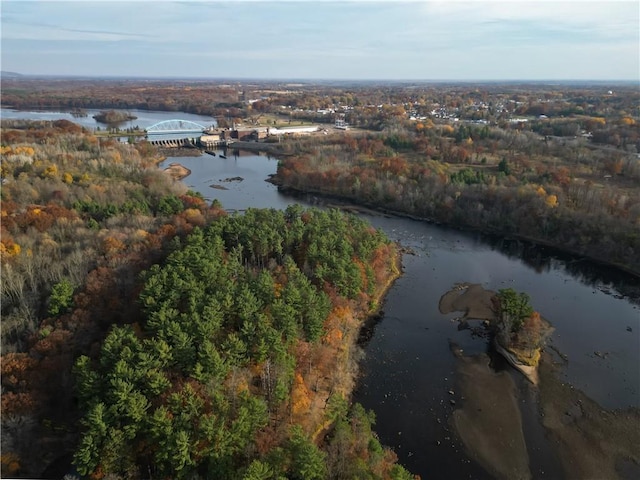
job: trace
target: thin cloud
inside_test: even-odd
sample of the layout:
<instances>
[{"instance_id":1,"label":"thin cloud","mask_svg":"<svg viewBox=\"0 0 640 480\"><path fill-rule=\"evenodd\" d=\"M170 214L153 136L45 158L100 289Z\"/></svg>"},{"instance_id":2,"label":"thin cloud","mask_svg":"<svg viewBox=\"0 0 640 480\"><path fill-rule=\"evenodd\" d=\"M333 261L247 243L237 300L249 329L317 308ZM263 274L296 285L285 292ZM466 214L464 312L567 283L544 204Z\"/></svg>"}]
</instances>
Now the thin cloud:
<instances>
[{"instance_id":1,"label":"thin cloud","mask_svg":"<svg viewBox=\"0 0 640 480\"><path fill-rule=\"evenodd\" d=\"M13 21L12 25L19 25L25 27L35 27L38 29L50 29L54 31L87 34L92 37L96 36L100 37L105 35L125 38L148 38L153 37L153 35L138 33L132 33L119 31L92 29L84 29L68 28L63 26L45 23L33 22ZM32 38L31 33L27 33L23 36L19 38ZM10 32L7 38L15 38L17 37ZM43 36L41 35L35 37L37 38Z\"/></svg>"}]
</instances>

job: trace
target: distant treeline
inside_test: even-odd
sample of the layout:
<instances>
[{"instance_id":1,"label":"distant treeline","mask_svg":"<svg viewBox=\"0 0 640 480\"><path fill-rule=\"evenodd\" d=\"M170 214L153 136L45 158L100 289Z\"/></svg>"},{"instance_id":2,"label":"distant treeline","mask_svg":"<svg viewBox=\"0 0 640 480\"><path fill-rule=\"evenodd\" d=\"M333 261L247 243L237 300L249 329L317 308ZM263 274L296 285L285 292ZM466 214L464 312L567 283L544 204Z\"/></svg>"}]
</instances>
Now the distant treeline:
<instances>
[{"instance_id":1,"label":"distant treeline","mask_svg":"<svg viewBox=\"0 0 640 480\"><path fill-rule=\"evenodd\" d=\"M579 164L569 163L553 152L556 147L539 142L531 144L524 133L505 135L495 128L482 140L482 129L470 134L468 129L456 141L456 131L452 128L450 133L432 135L392 134L355 138L346 135L340 140L295 140L288 145L290 152L299 152L280 161L276 180L280 185L303 191L310 191L339 196L367 205L461 227L525 238L609 263L640 274L640 191L632 186L640 172L640 162L629 160L617 163L600 162L598 152L592 157L586 154ZM597 184L592 179L574 179L571 174L592 172L599 164L602 169L608 165L625 176L618 179L611 176ZM519 142L517 149L531 148L528 158L513 153L513 142Z\"/></svg>"}]
</instances>

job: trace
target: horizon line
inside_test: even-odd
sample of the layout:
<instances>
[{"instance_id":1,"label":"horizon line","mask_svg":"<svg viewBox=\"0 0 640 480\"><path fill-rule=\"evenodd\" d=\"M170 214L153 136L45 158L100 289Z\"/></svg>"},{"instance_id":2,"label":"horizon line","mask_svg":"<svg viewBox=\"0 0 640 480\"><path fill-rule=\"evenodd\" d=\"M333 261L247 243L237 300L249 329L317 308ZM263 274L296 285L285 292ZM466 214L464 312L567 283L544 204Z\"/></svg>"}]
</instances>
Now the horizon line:
<instances>
[{"instance_id":1,"label":"horizon line","mask_svg":"<svg viewBox=\"0 0 640 480\"><path fill-rule=\"evenodd\" d=\"M150 80L214 80L219 81L242 80L289 82L409 82L438 83L496 83L505 82L512 83L516 82L531 83L567 82L586 83L635 83L640 85L640 79L625 79L615 78L607 79L585 78L542 78L538 79L526 78L471 78L467 79L461 78L372 78L322 77L318 78L308 77L275 77L231 76L226 77L151 75L98 75L76 74L26 74L9 71L0 71L0 76L4 77L8 76L16 79L25 78L58 78L81 79L127 79Z\"/></svg>"}]
</instances>

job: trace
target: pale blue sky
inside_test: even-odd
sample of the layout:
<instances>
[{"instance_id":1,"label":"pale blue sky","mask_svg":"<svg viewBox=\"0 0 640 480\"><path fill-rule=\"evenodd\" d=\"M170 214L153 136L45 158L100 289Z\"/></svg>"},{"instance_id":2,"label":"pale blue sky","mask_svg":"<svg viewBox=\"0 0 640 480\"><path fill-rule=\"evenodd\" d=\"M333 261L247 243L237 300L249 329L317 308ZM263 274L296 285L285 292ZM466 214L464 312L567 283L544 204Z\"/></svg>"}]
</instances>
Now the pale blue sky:
<instances>
[{"instance_id":1,"label":"pale blue sky","mask_svg":"<svg viewBox=\"0 0 640 480\"><path fill-rule=\"evenodd\" d=\"M640 7L638 1L491 1L419 0L406 2L345 0L338 2L316 0L278 1L165 1L161 0L61 2L57 1L1 0L1 69L26 74L59 75L296 79L529 80L640 80Z\"/></svg>"}]
</instances>

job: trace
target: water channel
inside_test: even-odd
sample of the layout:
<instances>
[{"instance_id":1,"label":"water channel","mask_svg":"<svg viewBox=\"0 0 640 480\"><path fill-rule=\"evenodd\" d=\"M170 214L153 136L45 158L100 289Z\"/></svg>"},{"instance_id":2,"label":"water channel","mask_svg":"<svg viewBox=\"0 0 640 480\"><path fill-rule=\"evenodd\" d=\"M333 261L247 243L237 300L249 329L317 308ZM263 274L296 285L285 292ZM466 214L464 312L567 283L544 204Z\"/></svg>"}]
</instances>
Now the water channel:
<instances>
[{"instance_id":1,"label":"water channel","mask_svg":"<svg viewBox=\"0 0 640 480\"><path fill-rule=\"evenodd\" d=\"M491 290L510 287L530 294L532 305L556 328L549 344L568 358L559 372L563 381L582 391L606 409L621 409L640 406L640 283L637 278L581 259L572 258L550 250L411 220L363 212L364 217L388 236L416 252L403 258L404 275L397 281L387 295L381 319L367 331L362 340L365 356L361 363L361 375L354 398L377 415L376 429L382 442L395 450L402 464L423 478L492 478L477 463L469 458L448 422L455 407L450 401L465 402L457 394L456 358L450 349L453 342L467 355L488 351L488 341L469 330L459 330L453 314L442 315L437 308L440 297L455 284L461 282L477 283ZM292 202L323 207L334 203L310 195L295 197L284 195L265 179L276 171L277 160L266 155L228 150L225 158L208 155L168 158L159 168L176 161L193 172L183 180L188 187L203 194L209 200L218 199L226 209L238 211L251 207L283 209ZM507 366L496 361L493 368L509 370L517 385L532 478L562 478L559 462L552 452L540 422L534 389ZM243 180L224 181L236 177Z\"/></svg>"}]
</instances>

